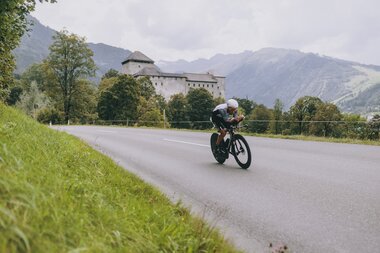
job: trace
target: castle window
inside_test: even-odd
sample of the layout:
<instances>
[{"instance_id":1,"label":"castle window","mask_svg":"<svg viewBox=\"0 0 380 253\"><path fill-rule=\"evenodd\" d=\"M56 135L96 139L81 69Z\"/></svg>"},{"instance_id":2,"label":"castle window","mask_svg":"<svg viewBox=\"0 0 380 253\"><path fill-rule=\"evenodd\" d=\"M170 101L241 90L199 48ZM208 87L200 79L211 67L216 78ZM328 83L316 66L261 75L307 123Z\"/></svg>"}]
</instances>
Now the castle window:
<instances>
[{"instance_id":1,"label":"castle window","mask_svg":"<svg viewBox=\"0 0 380 253\"><path fill-rule=\"evenodd\" d=\"M207 87L209 87L209 84L207 84Z\"/></svg>"},{"instance_id":2,"label":"castle window","mask_svg":"<svg viewBox=\"0 0 380 253\"><path fill-rule=\"evenodd\" d=\"M219 86L217 86L217 89L219 89Z\"/></svg>"},{"instance_id":3,"label":"castle window","mask_svg":"<svg viewBox=\"0 0 380 253\"><path fill-rule=\"evenodd\" d=\"M212 88L214 88L214 85L212 83Z\"/></svg>"},{"instance_id":4,"label":"castle window","mask_svg":"<svg viewBox=\"0 0 380 253\"><path fill-rule=\"evenodd\" d=\"M161 86L163 86L163 82L161 82Z\"/></svg>"},{"instance_id":5,"label":"castle window","mask_svg":"<svg viewBox=\"0 0 380 253\"><path fill-rule=\"evenodd\" d=\"M200 84L198 84L198 87L200 87Z\"/></svg>"},{"instance_id":6,"label":"castle window","mask_svg":"<svg viewBox=\"0 0 380 253\"><path fill-rule=\"evenodd\" d=\"M193 87L195 87L195 84L193 82Z\"/></svg>"},{"instance_id":7,"label":"castle window","mask_svg":"<svg viewBox=\"0 0 380 253\"><path fill-rule=\"evenodd\" d=\"M221 91L220 93L220 97L222 95Z\"/></svg>"},{"instance_id":8,"label":"castle window","mask_svg":"<svg viewBox=\"0 0 380 253\"><path fill-rule=\"evenodd\" d=\"M157 86L157 83L154 84Z\"/></svg>"},{"instance_id":9,"label":"castle window","mask_svg":"<svg viewBox=\"0 0 380 253\"><path fill-rule=\"evenodd\" d=\"M188 83L188 86L190 86L190 83Z\"/></svg>"},{"instance_id":10,"label":"castle window","mask_svg":"<svg viewBox=\"0 0 380 253\"><path fill-rule=\"evenodd\" d=\"M204 83L203 86L204 87L205 87Z\"/></svg>"},{"instance_id":11,"label":"castle window","mask_svg":"<svg viewBox=\"0 0 380 253\"><path fill-rule=\"evenodd\" d=\"M138 65L139 68L142 66Z\"/></svg>"}]
</instances>

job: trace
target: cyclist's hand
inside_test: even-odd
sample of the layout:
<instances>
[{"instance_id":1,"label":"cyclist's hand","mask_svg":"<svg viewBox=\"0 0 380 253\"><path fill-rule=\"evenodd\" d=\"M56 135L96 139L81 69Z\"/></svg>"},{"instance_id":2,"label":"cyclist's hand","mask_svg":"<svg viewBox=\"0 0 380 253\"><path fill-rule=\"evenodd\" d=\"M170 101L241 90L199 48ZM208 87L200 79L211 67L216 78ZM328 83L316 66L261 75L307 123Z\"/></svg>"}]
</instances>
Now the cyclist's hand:
<instances>
[{"instance_id":1,"label":"cyclist's hand","mask_svg":"<svg viewBox=\"0 0 380 253\"><path fill-rule=\"evenodd\" d=\"M246 118L244 117L246 116L242 115L240 116L239 117L239 121L238 119L239 122L244 120Z\"/></svg>"}]
</instances>

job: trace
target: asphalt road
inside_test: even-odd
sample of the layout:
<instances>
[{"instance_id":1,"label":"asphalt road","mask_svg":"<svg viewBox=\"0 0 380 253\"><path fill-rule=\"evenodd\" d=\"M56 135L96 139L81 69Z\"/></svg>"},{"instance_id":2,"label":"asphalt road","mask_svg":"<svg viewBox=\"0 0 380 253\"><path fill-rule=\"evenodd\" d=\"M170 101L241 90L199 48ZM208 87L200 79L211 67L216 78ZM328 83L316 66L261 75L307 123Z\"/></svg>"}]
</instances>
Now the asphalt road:
<instances>
[{"instance_id":1,"label":"asphalt road","mask_svg":"<svg viewBox=\"0 0 380 253\"><path fill-rule=\"evenodd\" d=\"M380 147L361 145L326 143L251 137L246 137L253 153L253 161L251 167L247 170L240 169L232 157L223 165L216 164L209 147L210 134L186 131L173 131L127 128L77 126L57 127L79 137L111 157L126 169L138 175L146 181L156 186L174 200L182 199L186 206L191 206L192 210L207 219L211 225L215 225L240 248L248 252L266 252L270 242L277 244L286 244L292 252L380 252Z\"/></svg>"}]
</instances>

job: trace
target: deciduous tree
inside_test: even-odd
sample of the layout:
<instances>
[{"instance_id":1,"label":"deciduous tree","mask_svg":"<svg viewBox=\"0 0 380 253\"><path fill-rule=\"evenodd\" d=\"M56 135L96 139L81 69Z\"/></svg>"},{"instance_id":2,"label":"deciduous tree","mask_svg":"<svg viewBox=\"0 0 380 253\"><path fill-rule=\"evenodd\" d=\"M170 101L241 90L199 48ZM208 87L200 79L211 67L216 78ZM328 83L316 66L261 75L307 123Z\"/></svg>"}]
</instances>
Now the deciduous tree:
<instances>
[{"instance_id":1,"label":"deciduous tree","mask_svg":"<svg viewBox=\"0 0 380 253\"><path fill-rule=\"evenodd\" d=\"M53 37L54 41L50 48L50 53L45 63L51 69L55 76L56 80L55 84L58 84L63 102L63 108L65 121L69 121L72 111L74 94L79 90L79 81L80 79L95 75L96 66L92 58L93 52L88 47L85 41L85 39L74 34L69 34L65 29L64 31L59 32Z\"/></svg>"},{"instance_id":2,"label":"deciduous tree","mask_svg":"<svg viewBox=\"0 0 380 253\"><path fill-rule=\"evenodd\" d=\"M171 122L171 126L177 128L188 128L189 126L188 122L185 122L189 120L188 115L188 106L186 98L182 93L178 94L172 95L168 103L168 115L169 119Z\"/></svg>"},{"instance_id":3,"label":"deciduous tree","mask_svg":"<svg viewBox=\"0 0 380 253\"><path fill-rule=\"evenodd\" d=\"M21 38L27 29L28 23L26 16L35 9L36 1L34 0L2 0L0 3L0 100L4 100L6 98L8 91L8 87L13 81L13 71L15 67L15 62L14 57L12 54L12 50L18 46ZM39 2L56 2L56 0L39 0Z\"/></svg>"},{"instance_id":4,"label":"deciduous tree","mask_svg":"<svg viewBox=\"0 0 380 253\"><path fill-rule=\"evenodd\" d=\"M331 103L323 103L318 105L316 114L313 118L314 121L319 121L312 124L310 128L310 133L314 135L321 136L331 136L338 137L340 136L339 125L338 121L341 121L342 115L339 110L337 106Z\"/></svg>"},{"instance_id":5,"label":"deciduous tree","mask_svg":"<svg viewBox=\"0 0 380 253\"><path fill-rule=\"evenodd\" d=\"M306 96L298 99L295 104L290 109L290 114L292 118L292 119L295 123L295 129L298 134L308 133L309 127L309 122L307 122L312 120L317 111L317 107L321 104L323 103L320 99L316 97Z\"/></svg>"},{"instance_id":6,"label":"deciduous tree","mask_svg":"<svg viewBox=\"0 0 380 253\"><path fill-rule=\"evenodd\" d=\"M248 118L249 120L253 120L249 123L248 129L253 132L258 133L264 133L268 130L269 126L269 123L272 118L273 117L271 112L268 108L261 104L257 105Z\"/></svg>"},{"instance_id":7,"label":"deciduous tree","mask_svg":"<svg viewBox=\"0 0 380 253\"><path fill-rule=\"evenodd\" d=\"M280 99L276 99L275 102L275 104L273 110L273 120L270 125L271 132L275 134L280 134L282 131L282 125L283 125L281 121L282 121L283 108L283 104Z\"/></svg>"},{"instance_id":8,"label":"deciduous tree","mask_svg":"<svg viewBox=\"0 0 380 253\"><path fill-rule=\"evenodd\" d=\"M211 126L209 122L210 116L214 106L212 95L204 88L200 88L198 89L190 89L190 90L186 97L189 108L188 111L189 120L193 122L193 128L202 129L207 128ZM203 121L201 122L194 122L196 121Z\"/></svg>"},{"instance_id":9,"label":"deciduous tree","mask_svg":"<svg viewBox=\"0 0 380 253\"><path fill-rule=\"evenodd\" d=\"M117 81L111 88L107 89L101 93L97 107L99 118L105 120L137 120L138 116L137 108L139 103L141 93L140 92L140 88L136 81L133 77L126 75L122 75L118 77Z\"/></svg>"}]
</instances>

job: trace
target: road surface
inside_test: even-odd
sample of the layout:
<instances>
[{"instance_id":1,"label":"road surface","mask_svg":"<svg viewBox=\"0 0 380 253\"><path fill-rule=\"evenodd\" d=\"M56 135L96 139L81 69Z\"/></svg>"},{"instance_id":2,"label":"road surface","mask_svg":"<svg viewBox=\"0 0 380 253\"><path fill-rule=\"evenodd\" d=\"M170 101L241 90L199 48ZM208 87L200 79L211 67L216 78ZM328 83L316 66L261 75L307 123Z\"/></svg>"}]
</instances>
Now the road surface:
<instances>
[{"instance_id":1,"label":"road surface","mask_svg":"<svg viewBox=\"0 0 380 253\"><path fill-rule=\"evenodd\" d=\"M251 167L247 170L240 169L232 157L223 165L217 164L210 151L209 144L210 134L198 132L109 127L70 126L57 128L79 137L115 160L122 166L160 189L175 201L181 199L185 205L217 227L240 248L248 252L267 252L269 243L286 244L292 252L380 252L380 146L372 146L301 141L251 137L246 137L253 153L253 161Z\"/></svg>"}]
</instances>

